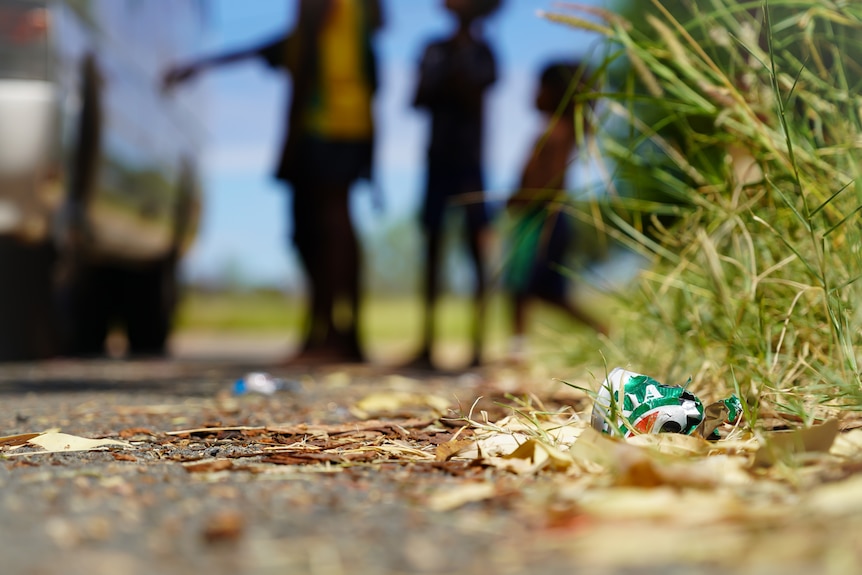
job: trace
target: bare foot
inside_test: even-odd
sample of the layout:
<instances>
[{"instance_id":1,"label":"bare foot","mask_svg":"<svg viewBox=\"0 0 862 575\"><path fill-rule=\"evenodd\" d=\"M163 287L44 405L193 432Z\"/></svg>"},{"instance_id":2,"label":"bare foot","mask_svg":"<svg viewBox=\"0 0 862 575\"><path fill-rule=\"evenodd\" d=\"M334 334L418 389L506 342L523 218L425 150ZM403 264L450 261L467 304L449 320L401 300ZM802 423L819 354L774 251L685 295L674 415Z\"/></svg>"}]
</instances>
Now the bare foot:
<instances>
[{"instance_id":1,"label":"bare foot","mask_svg":"<svg viewBox=\"0 0 862 575\"><path fill-rule=\"evenodd\" d=\"M412 369L426 371L436 371L437 369L432 360L430 350L423 350L419 355L407 363L402 365L401 367L407 369Z\"/></svg>"},{"instance_id":2,"label":"bare foot","mask_svg":"<svg viewBox=\"0 0 862 575\"><path fill-rule=\"evenodd\" d=\"M318 365L356 363L363 363L365 359L358 347L333 344L327 344L323 345L306 346L296 355L288 359L285 363L288 365Z\"/></svg>"}]
</instances>

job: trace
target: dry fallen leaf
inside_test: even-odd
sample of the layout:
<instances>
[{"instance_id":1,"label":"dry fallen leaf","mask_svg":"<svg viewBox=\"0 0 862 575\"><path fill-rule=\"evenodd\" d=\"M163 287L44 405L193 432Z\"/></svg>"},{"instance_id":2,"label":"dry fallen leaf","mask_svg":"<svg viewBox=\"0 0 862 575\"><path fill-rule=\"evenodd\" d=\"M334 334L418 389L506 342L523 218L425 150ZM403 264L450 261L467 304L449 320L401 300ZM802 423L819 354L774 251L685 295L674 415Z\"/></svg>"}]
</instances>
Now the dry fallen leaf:
<instances>
[{"instance_id":1,"label":"dry fallen leaf","mask_svg":"<svg viewBox=\"0 0 862 575\"><path fill-rule=\"evenodd\" d=\"M639 446L648 447L664 454L682 456L691 456L704 455L712 450L714 444L709 442L698 436L675 433L658 433L654 434L642 434L631 437L627 439L627 443Z\"/></svg>"},{"instance_id":2,"label":"dry fallen leaf","mask_svg":"<svg viewBox=\"0 0 862 575\"><path fill-rule=\"evenodd\" d=\"M428 506L431 510L438 511L450 511L472 502L482 501L491 497L495 494L496 490L494 483L483 482L481 483L468 483L453 487L442 489L433 495L428 501Z\"/></svg>"},{"instance_id":3,"label":"dry fallen leaf","mask_svg":"<svg viewBox=\"0 0 862 575\"><path fill-rule=\"evenodd\" d=\"M121 430L118 434L119 438L128 439L132 438L136 436L154 436L155 434L151 429L143 427L135 427Z\"/></svg>"},{"instance_id":4,"label":"dry fallen leaf","mask_svg":"<svg viewBox=\"0 0 862 575\"><path fill-rule=\"evenodd\" d=\"M135 462L139 459L133 455L125 453L117 452L112 452L113 458L118 461L124 461Z\"/></svg>"},{"instance_id":5,"label":"dry fallen leaf","mask_svg":"<svg viewBox=\"0 0 862 575\"><path fill-rule=\"evenodd\" d=\"M380 431L386 433L399 429L408 429L423 428L433 423L434 419L407 419L395 421L384 421L378 420L358 421L339 424L322 424L316 425L312 424L278 425L267 426L265 430L269 432L284 435L307 435L311 436L324 435L334 435L364 431Z\"/></svg>"},{"instance_id":6,"label":"dry fallen leaf","mask_svg":"<svg viewBox=\"0 0 862 575\"><path fill-rule=\"evenodd\" d=\"M40 447L45 451L29 452L18 452L6 454L9 456L17 456L56 453L89 451L106 447L111 447L132 448L132 445L124 441L112 439L91 439L58 432L49 432L37 436L27 441L28 445Z\"/></svg>"},{"instance_id":7,"label":"dry fallen leaf","mask_svg":"<svg viewBox=\"0 0 862 575\"><path fill-rule=\"evenodd\" d=\"M858 516L862 511L862 476L857 476L844 481L826 484L818 487L808 493L802 503L808 515L824 515L836 517L845 516Z\"/></svg>"},{"instance_id":8,"label":"dry fallen leaf","mask_svg":"<svg viewBox=\"0 0 862 575\"><path fill-rule=\"evenodd\" d=\"M203 538L209 543L228 542L237 540L243 533L245 526L245 520L243 516L239 511L233 510L224 510L216 513L207 519L203 529Z\"/></svg>"},{"instance_id":9,"label":"dry fallen leaf","mask_svg":"<svg viewBox=\"0 0 862 575\"><path fill-rule=\"evenodd\" d=\"M531 439L520 446L515 451L504 457L504 459L527 459L536 466L536 470L546 467L556 470L562 470L567 469L573 465L574 461L569 453L562 451L535 439Z\"/></svg>"},{"instance_id":10,"label":"dry fallen leaf","mask_svg":"<svg viewBox=\"0 0 862 575\"><path fill-rule=\"evenodd\" d=\"M458 455L466 449L472 447L476 441L470 440L462 440L454 439L438 445L437 444L435 452L435 459L438 461L447 461L453 457Z\"/></svg>"},{"instance_id":11,"label":"dry fallen leaf","mask_svg":"<svg viewBox=\"0 0 862 575\"><path fill-rule=\"evenodd\" d=\"M252 427L246 426L230 426L228 427L213 426L209 427L205 427L189 429L178 430L166 432L166 435L173 436L199 435L202 434L213 434L224 431L255 431L264 430L265 428L261 426L256 426Z\"/></svg>"},{"instance_id":12,"label":"dry fallen leaf","mask_svg":"<svg viewBox=\"0 0 862 575\"><path fill-rule=\"evenodd\" d=\"M485 428L474 443L473 447L468 447L458 454L459 458L478 459L509 455L525 443L539 434L546 438L545 444L558 448L562 448L572 445L587 427L584 422L573 421L569 418L552 418L539 422L532 422L526 423L520 416L508 416Z\"/></svg>"},{"instance_id":13,"label":"dry fallen leaf","mask_svg":"<svg viewBox=\"0 0 862 575\"><path fill-rule=\"evenodd\" d=\"M752 506L732 493L712 490L681 490L668 486L655 489L647 489L632 487L619 487L591 490L579 500L579 507L594 517L606 517L617 521L626 520L646 519L670 523L674 522L686 524L707 525L750 515L771 516L776 511L765 501L763 506Z\"/></svg>"},{"instance_id":14,"label":"dry fallen leaf","mask_svg":"<svg viewBox=\"0 0 862 575\"><path fill-rule=\"evenodd\" d=\"M23 445L31 439L38 437L42 433L28 433L24 434L20 434L2 437L0 437L0 447L11 447Z\"/></svg>"},{"instance_id":15,"label":"dry fallen leaf","mask_svg":"<svg viewBox=\"0 0 862 575\"><path fill-rule=\"evenodd\" d=\"M810 427L793 430L771 432L766 434L763 443L755 454L754 466L766 466L771 465L780 460L796 454L816 452L827 453L832 446L838 433L838 419L831 419L821 424Z\"/></svg>"},{"instance_id":16,"label":"dry fallen leaf","mask_svg":"<svg viewBox=\"0 0 862 575\"><path fill-rule=\"evenodd\" d=\"M830 450L830 454L849 459L862 457L862 428L857 427L841 433L837 436Z\"/></svg>"},{"instance_id":17,"label":"dry fallen leaf","mask_svg":"<svg viewBox=\"0 0 862 575\"><path fill-rule=\"evenodd\" d=\"M470 459L482 459L507 455L515 450L522 444L529 439L529 436L519 433L495 433L491 434L487 434L480 439L473 442L473 445L465 447L458 455L459 458Z\"/></svg>"},{"instance_id":18,"label":"dry fallen leaf","mask_svg":"<svg viewBox=\"0 0 862 575\"><path fill-rule=\"evenodd\" d=\"M586 471L596 471L612 467L615 463L614 452L622 442L591 428L586 428L578 439L569 449L570 456Z\"/></svg>"},{"instance_id":19,"label":"dry fallen leaf","mask_svg":"<svg viewBox=\"0 0 862 575\"><path fill-rule=\"evenodd\" d=\"M432 394L422 393L415 393L404 391L386 391L371 394L362 399L350 408L351 413L361 419L368 419L374 417L400 415L406 413L430 413L439 416L444 415L451 406L453 401Z\"/></svg>"},{"instance_id":20,"label":"dry fallen leaf","mask_svg":"<svg viewBox=\"0 0 862 575\"><path fill-rule=\"evenodd\" d=\"M182 464L185 470L191 473L214 472L231 469L234 465L232 460L226 459L209 459L211 460L200 461Z\"/></svg>"}]
</instances>

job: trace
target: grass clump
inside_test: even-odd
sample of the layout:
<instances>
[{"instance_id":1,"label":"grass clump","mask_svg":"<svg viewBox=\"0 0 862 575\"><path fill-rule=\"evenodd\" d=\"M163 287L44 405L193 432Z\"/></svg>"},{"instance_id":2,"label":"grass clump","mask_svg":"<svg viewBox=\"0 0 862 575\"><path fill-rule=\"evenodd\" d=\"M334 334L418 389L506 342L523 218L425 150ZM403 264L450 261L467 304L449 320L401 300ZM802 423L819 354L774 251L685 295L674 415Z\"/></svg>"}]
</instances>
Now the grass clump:
<instances>
[{"instance_id":1,"label":"grass clump","mask_svg":"<svg viewBox=\"0 0 862 575\"><path fill-rule=\"evenodd\" d=\"M588 28L604 36L600 66L603 90L577 97L599 99L602 112L595 151L604 173L604 193L587 209L573 209L592 226L651 260L632 292L622 294L633 314L609 359L673 383L694 375L693 391L715 396L739 389L753 405L767 405L809 421L819 405L858 409L862 404L858 359L862 293L860 247L862 115L862 3L814 0L733 1L637 0L619 3L614 13L570 5L547 17L563 23Z\"/></svg>"}]
</instances>

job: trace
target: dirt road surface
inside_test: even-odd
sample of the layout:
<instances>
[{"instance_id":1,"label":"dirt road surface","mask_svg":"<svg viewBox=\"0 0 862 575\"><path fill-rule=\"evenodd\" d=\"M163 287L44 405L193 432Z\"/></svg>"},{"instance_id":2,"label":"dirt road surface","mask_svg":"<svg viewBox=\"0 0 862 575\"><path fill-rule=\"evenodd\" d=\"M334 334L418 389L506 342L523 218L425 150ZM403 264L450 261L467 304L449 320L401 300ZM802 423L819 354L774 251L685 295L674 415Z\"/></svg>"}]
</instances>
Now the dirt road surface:
<instances>
[{"instance_id":1,"label":"dirt road surface","mask_svg":"<svg viewBox=\"0 0 862 575\"><path fill-rule=\"evenodd\" d=\"M474 411L486 410L491 421L505 414L505 393L528 389L553 409L576 398L564 395L549 373L518 374L500 369L463 374L397 373L382 368L331 366L312 370L221 361L191 359L166 361L63 361L0 367L0 436L56 431L87 438L105 438L124 443L81 452L51 453L7 439L0 468L0 572L6 575L307 574L464 573L760 573L845 572L859 561L858 512L835 520L775 517L744 524L705 516L685 520L606 516L599 521L579 509L578 481L552 474L520 475L435 455L436 447L467 436L462 422L431 414L429 405L400 404L388 418L358 418L360 400L372 394L447 397L456 416L481 397ZM230 394L235 378L262 367L295 383L295 389L272 396ZM669 517L686 518L687 508L669 492Z\"/></svg>"}]
</instances>

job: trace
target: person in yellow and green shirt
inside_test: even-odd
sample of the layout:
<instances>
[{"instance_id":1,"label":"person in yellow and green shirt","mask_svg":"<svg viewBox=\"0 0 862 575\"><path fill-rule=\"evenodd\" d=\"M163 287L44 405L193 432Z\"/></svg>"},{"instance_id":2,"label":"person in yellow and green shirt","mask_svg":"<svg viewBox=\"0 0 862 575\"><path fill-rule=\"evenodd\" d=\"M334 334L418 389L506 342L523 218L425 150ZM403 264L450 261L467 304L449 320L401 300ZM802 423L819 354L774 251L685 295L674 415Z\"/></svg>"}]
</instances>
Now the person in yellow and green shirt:
<instances>
[{"instance_id":1,"label":"person in yellow and green shirt","mask_svg":"<svg viewBox=\"0 0 862 575\"><path fill-rule=\"evenodd\" d=\"M293 89L286 116L286 131L275 176L293 187L293 239L307 274L310 291L309 311L305 340L295 361L361 361L363 357L358 336L360 279L361 266L359 245L349 211L349 192L356 180L371 178L375 130L371 104L378 84L376 59L372 44L373 34L383 26L379 0L298 0L296 25L291 33L259 46L207 58L169 71L165 78L168 85L184 80L210 67L250 58L261 58L272 67L286 72L291 76ZM339 306L349 310L349 314L335 314Z\"/></svg>"}]
</instances>

